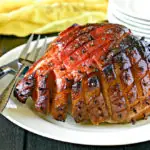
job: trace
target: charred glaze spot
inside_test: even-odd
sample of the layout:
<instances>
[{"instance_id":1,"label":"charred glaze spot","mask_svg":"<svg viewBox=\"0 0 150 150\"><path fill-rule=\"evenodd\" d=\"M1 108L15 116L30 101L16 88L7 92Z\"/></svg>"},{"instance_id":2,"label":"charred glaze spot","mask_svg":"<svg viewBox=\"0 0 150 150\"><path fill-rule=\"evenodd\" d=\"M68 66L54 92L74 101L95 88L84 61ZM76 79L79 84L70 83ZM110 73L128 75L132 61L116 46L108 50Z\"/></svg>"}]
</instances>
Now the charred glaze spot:
<instances>
[{"instance_id":1,"label":"charred glaze spot","mask_svg":"<svg viewBox=\"0 0 150 150\"><path fill-rule=\"evenodd\" d=\"M148 105L150 105L150 103L148 101L144 102Z\"/></svg>"},{"instance_id":2,"label":"charred glaze spot","mask_svg":"<svg viewBox=\"0 0 150 150\"><path fill-rule=\"evenodd\" d=\"M72 80L67 78L64 79L68 82L72 82Z\"/></svg>"},{"instance_id":3,"label":"charred glaze spot","mask_svg":"<svg viewBox=\"0 0 150 150\"><path fill-rule=\"evenodd\" d=\"M89 41L94 40L94 39L91 35L89 36L88 37Z\"/></svg>"},{"instance_id":4,"label":"charred glaze spot","mask_svg":"<svg viewBox=\"0 0 150 150\"><path fill-rule=\"evenodd\" d=\"M131 122L134 126L136 122L136 120L132 118L131 121Z\"/></svg>"},{"instance_id":5,"label":"charred glaze spot","mask_svg":"<svg viewBox=\"0 0 150 150\"><path fill-rule=\"evenodd\" d=\"M123 83L126 85L124 86L129 85L130 85L134 82L134 78L133 77L130 69L128 69L124 71L123 72L121 75L121 80L123 80Z\"/></svg>"},{"instance_id":6,"label":"charred glaze spot","mask_svg":"<svg viewBox=\"0 0 150 150\"><path fill-rule=\"evenodd\" d=\"M150 64L150 55L147 59Z\"/></svg>"},{"instance_id":7,"label":"charred glaze spot","mask_svg":"<svg viewBox=\"0 0 150 150\"><path fill-rule=\"evenodd\" d=\"M143 82L143 85L146 86L149 84L147 82Z\"/></svg>"},{"instance_id":8,"label":"charred glaze spot","mask_svg":"<svg viewBox=\"0 0 150 150\"><path fill-rule=\"evenodd\" d=\"M39 95L47 95L48 91L47 89L40 89L39 91Z\"/></svg>"},{"instance_id":9,"label":"charred glaze spot","mask_svg":"<svg viewBox=\"0 0 150 150\"><path fill-rule=\"evenodd\" d=\"M78 70L78 73L82 73L81 70Z\"/></svg>"},{"instance_id":10,"label":"charred glaze spot","mask_svg":"<svg viewBox=\"0 0 150 150\"><path fill-rule=\"evenodd\" d=\"M31 92L30 89L27 89L23 90L20 94L19 92L19 96L24 97L28 96L30 93Z\"/></svg>"},{"instance_id":11,"label":"charred glaze spot","mask_svg":"<svg viewBox=\"0 0 150 150\"><path fill-rule=\"evenodd\" d=\"M109 65L105 67L103 71L104 71L105 75L108 75L112 73L113 69L112 70L113 66L114 65Z\"/></svg>"},{"instance_id":12,"label":"charred glaze spot","mask_svg":"<svg viewBox=\"0 0 150 150\"><path fill-rule=\"evenodd\" d=\"M99 69L98 68L94 68L94 72L99 72Z\"/></svg>"},{"instance_id":13,"label":"charred glaze spot","mask_svg":"<svg viewBox=\"0 0 150 150\"><path fill-rule=\"evenodd\" d=\"M46 89L46 78L44 76L39 82L39 88L44 89Z\"/></svg>"},{"instance_id":14,"label":"charred glaze spot","mask_svg":"<svg viewBox=\"0 0 150 150\"><path fill-rule=\"evenodd\" d=\"M33 74L28 77L29 80L33 80L34 79L34 75Z\"/></svg>"},{"instance_id":15,"label":"charred glaze spot","mask_svg":"<svg viewBox=\"0 0 150 150\"><path fill-rule=\"evenodd\" d=\"M84 103L83 101L78 101L76 105L75 105L79 110L83 107Z\"/></svg>"},{"instance_id":16,"label":"charred glaze spot","mask_svg":"<svg viewBox=\"0 0 150 150\"><path fill-rule=\"evenodd\" d=\"M149 97L144 100L143 101L142 103L144 107L149 107L150 105L150 96L147 96Z\"/></svg>"},{"instance_id":17,"label":"charred glaze spot","mask_svg":"<svg viewBox=\"0 0 150 150\"><path fill-rule=\"evenodd\" d=\"M133 86L129 92L128 91L127 97L130 104L134 103L136 101L137 97L137 90L136 86Z\"/></svg>"},{"instance_id":18,"label":"charred glaze spot","mask_svg":"<svg viewBox=\"0 0 150 150\"><path fill-rule=\"evenodd\" d=\"M138 64L136 64L134 68L137 74L136 75L140 77L140 76L145 74L147 70L147 65L145 61L144 60L140 60Z\"/></svg>"},{"instance_id":19,"label":"charred glaze spot","mask_svg":"<svg viewBox=\"0 0 150 150\"><path fill-rule=\"evenodd\" d=\"M91 69L94 67L91 65L88 67Z\"/></svg>"},{"instance_id":20,"label":"charred glaze spot","mask_svg":"<svg viewBox=\"0 0 150 150\"><path fill-rule=\"evenodd\" d=\"M142 73L144 71L144 67L143 66L139 66L139 69Z\"/></svg>"},{"instance_id":21,"label":"charred glaze spot","mask_svg":"<svg viewBox=\"0 0 150 150\"><path fill-rule=\"evenodd\" d=\"M86 50L84 49L82 49L82 54L86 53Z\"/></svg>"},{"instance_id":22,"label":"charred glaze spot","mask_svg":"<svg viewBox=\"0 0 150 150\"><path fill-rule=\"evenodd\" d=\"M84 67L86 67L86 65L84 64L81 65Z\"/></svg>"},{"instance_id":23,"label":"charred glaze spot","mask_svg":"<svg viewBox=\"0 0 150 150\"><path fill-rule=\"evenodd\" d=\"M124 49L126 47L126 46L131 47L132 47L132 46L135 41L135 37L132 35L128 35L127 37L122 40L120 44L124 45L123 46L123 47L120 47ZM124 47L124 46L125 46L125 47Z\"/></svg>"},{"instance_id":24,"label":"charred glaze spot","mask_svg":"<svg viewBox=\"0 0 150 150\"><path fill-rule=\"evenodd\" d=\"M24 96L21 92L19 95L19 96L23 97Z\"/></svg>"},{"instance_id":25,"label":"charred glaze spot","mask_svg":"<svg viewBox=\"0 0 150 150\"><path fill-rule=\"evenodd\" d=\"M149 42L148 42L144 40L141 40L139 41L140 49L139 49L142 55L146 58L150 53L150 46Z\"/></svg>"},{"instance_id":26,"label":"charred glaze spot","mask_svg":"<svg viewBox=\"0 0 150 150\"><path fill-rule=\"evenodd\" d=\"M102 111L101 107L98 107L98 110L101 111Z\"/></svg>"},{"instance_id":27,"label":"charred glaze spot","mask_svg":"<svg viewBox=\"0 0 150 150\"><path fill-rule=\"evenodd\" d=\"M64 121L63 115L59 114L56 119L56 120L60 121Z\"/></svg>"},{"instance_id":28,"label":"charred glaze spot","mask_svg":"<svg viewBox=\"0 0 150 150\"><path fill-rule=\"evenodd\" d=\"M30 85L33 83L28 81L26 82L25 83L25 84Z\"/></svg>"},{"instance_id":29,"label":"charred glaze spot","mask_svg":"<svg viewBox=\"0 0 150 150\"><path fill-rule=\"evenodd\" d=\"M41 91L46 89L39 87L38 89Z\"/></svg>"},{"instance_id":30,"label":"charred glaze spot","mask_svg":"<svg viewBox=\"0 0 150 150\"><path fill-rule=\"evenodd\" d=\"M119 49L118 48L119 51L118 52L122 51L123 52L130 46L128 45L127 45L122 42L121 42L118 47Z\"/></svg>"},{"instance_id":31,"label":"charred glaze spot","mask_svg":"<svg viewBox=\"0 0 150 150\"><path fill-rule=\"evenodd\" d=\"M48 99L48 97L44 95L42 96L40 96L38 100L40 105L42 103L44 102L44 101Z\"/></svg>"},{"instance_id":32,"label":"charred glaze spot","mask_svg":"<svg viewBox=\"0 0 150 150\"><path fill-rule=\"evenodd\" d=\"M116 79L116 74L115 74L113 65L109 65L105 67L103 71L107 80L107 81L111 81Z\"/></svg>"},{"instance_id":33,"label":"charred glaze spot","mask_svg":"<svg viewBox=\"0 0 150 150\"><path fill-rule=\"evenodd\" d=\"M114 52L112 51L108 53L106 57L107 57L107 60L108 62L111 61L114 55Z\"/></svg>"},{"instance_id":34,"label":"charred glaze spot","mask_svg":"<svg viewBox=\"0 0 150 150\"><path fill-rule=\"evenodd\" d=\"M39 106L41 111L44 111L44 107L42 105L40 106Z\"/></svg>"},{"instance_id":35,"label":"charred glaze spot","mask_svg":"<svg viewBox=\"0 0 150 150\"><path fill-rule=\"evenodd\" d=\"M125 80L129 80L130 78L129 74L125 74Z\"/></svg>"},{"instance_id":36,"label":"charred glaze spot","mask_svg":"<svg viewBox=\"0 0 150 150\"><path fill-rule=\"evenodd\" d=\"M137 110L134 108L132 109L134 113L137 113Z\"/></svg>"},{"instance_id":37,"label":"charred glaze spot","mask_svg":"<svg viewBox=\"0 0 150 150\"><path fill-rule=\"evenodd\" d=\"M60 70L63 71L65 70L65 67L61 67Z\"/></svg>"},{"instance_id":38,"label":"charred glaze spot","mask_svg":"<svg viewBox=\"0 0 150 150\"><path fill-rule=\"evenodd\" d=\"M78 106L78 110L81 110L81 106Z\"/></svg>"},{"instance_id":39,"label":"charred glaze spot","mask_svg":"<svg viewBox=\"0 0 150 150\"><path fill-rule=\"evenodd\" d=\"M75 105L73 115L76 122L80 122L85 121L87 116L87 112L86 105L83 100L79 100Z\"/></svg>"},{"instance_id":40,"label":"charred glaze spot","mask_svg":"<svg viewBox=\"0 0 150 150\"><path fill-rule=\"evenodd\" d=\"M72 85L72 89L74 92L78 92L81 87L81 81L77 82L76 83Z\"/></svg>"},{"instance_id":41,"label":"charred glaze spot","mask_svg":"<svg viewBox=\"0 0 150 150\"><path fill-rule=\"evenodd\" d=\"M150 69L150 55L146 58L146 62L149 69Z\"/></svg>"},{"instance_id":42,"label":"charred glaze spot","mask_svg":"<svg viewBox=\"0 0 150 150\"><path fill-rule=\"evenodd\" d=\"M94 103L95 104L99 103L98 102L95 98Z\"/></svg>"},{"instance_id":43,"label":"charred glaze spot","mask_svg":"<svg viewBox=\"0 0 150 150\"><path fill-rule=\"evenodd\" d=\"M57 111L64 111L66 108L66 106L58 106L57 109Z\"/></svg>"},{"instance_id":44,"label":"charred glaze spot","mask_svg":"<svg viewBox=\"0 0 150 150\"><path fill-rule=\"evenodd\" d=\"M78 114L78 115L78 116L81 121L82 117L81 113Z\"/></svg>"},{"instance_id":45,"label":"charred glaze spot","mask_svg":"<svg viewBox=\"0 0 150 150\"><path fill-rule=\"evenodd\" d=\"M97 87L97 86L99 83L99 81L97 77L95 75L94 77L90 77L88 80L88 86L91 87Z\"/></svg>"},{"instance_id":46,"label":"charred glaze spot","mask_svg":"<svg viewBox=\"0 0 150 150\"><path fill-rule=\"evenodd\" d=\"M146 119L147 121L148 117L144 112L143 117L145 121Z\"/></svg>"},{"instance_id":47,"label":"charred glaze spot","mask_svg":"<svg viewBox=\"0 0 150 150\"><path fill-rule=\"evenodd\" d=\"M119 55L120 56L116 57L117 62L122 63L123 59L123 56Z\"/></svg>"},{"instance_id":48,"label":"charred glaze spot","mask_svg":"<svg viewBox=\"0 0 150 150\"><path fill-rule=\"evenodd\" d=\"M20 102L25 103L27 98L28 98L29 95L30 97L32 90L32 89L34 82L33 81L35 80L29 80L29 78L27 81L32 83L30 85L26 84L26 80L19 82L21 83L17 85L14 90L14 96L18 99L19 99ZM33 76L28 77L31 79Z\"/></svg>"},{"instance_id":49,"label":"charred glaze spot","mask_svg":"<svg viewBox=\"0 0 150 150\"><path fill-rule=\"evenodd\" d=\"M118 64L121 70L124 69L124 70L130 68L131 66L130 60L129 59L126 54L122 52L123 53L120 53L114 57L114 62Z\"/></svg>"},{"instance_id":50,"label":"charred glaze spot","mask_svg":"<svg viewBox=\"0 0 150 150\"><path fill-rule=\"evenodd\" d=\"M70 60L73 61L75 59L71 56L70 55Z\"/></svg>"},{"instance_id":51,"label":"charred glaze spot","mask_svg":"<svg viewBox=\"0 0 150 150\"><path fill-rule=\"evenodd\" d=\"M121 119L122 118L122 114L120 113L118 113L118 117Z\"/></svg>"},{"instance_id":52,"label":"charred glaze spot","mask_svg":"<svg viewBox=\"0 0 150 150\"><path fill-rule=\"evenodd\" d=\"M16 86L15 91L19 91L19 90Z\"/></svg>"}]
</instances>

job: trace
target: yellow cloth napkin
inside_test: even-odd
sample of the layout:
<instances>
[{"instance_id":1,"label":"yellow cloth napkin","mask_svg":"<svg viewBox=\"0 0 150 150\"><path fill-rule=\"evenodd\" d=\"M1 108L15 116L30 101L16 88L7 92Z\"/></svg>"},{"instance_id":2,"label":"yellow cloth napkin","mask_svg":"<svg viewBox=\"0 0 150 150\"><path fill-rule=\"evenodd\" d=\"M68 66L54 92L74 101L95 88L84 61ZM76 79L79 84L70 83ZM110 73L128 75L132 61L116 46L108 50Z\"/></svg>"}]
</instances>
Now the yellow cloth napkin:
<instances>
[{"instance_id":1,"label":"yellow cloth napkin","mask_svg":"<svg viewBox=\"0 0 150 150\"><path fill-rule=\"evenodd\" d=\"M38 34L42 34L62 31L63 30L69 26L75 23L82 24L89 23L93 23L100 22L107 19L107 10L108 0L0 0L0 34L22 36L26 36L32 33Z\"/></svg>"}]
</instances>

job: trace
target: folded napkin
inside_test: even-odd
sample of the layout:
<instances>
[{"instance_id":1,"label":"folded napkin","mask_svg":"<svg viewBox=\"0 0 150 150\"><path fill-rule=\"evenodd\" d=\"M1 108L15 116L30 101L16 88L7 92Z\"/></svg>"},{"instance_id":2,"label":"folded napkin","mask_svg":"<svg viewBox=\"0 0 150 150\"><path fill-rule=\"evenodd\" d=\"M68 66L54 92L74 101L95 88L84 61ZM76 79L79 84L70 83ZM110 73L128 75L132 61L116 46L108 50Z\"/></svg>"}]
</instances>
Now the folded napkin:
<instances>
[{"instance_id":1,"label":"folded napkin","mask_svg":"<svg viewBox=\"0 0 150 150\"><path fill-rule=\"evenodd\" d=\"M42 34L62 31L63 30L69 26L75 23L81 24L90 23L101 22L102 20L106 20L106 16L108 0L0 0L0 34L10 35L14 35L22 37L22 36L26 36L32 33L38 34Z\"/></svg>"}]
</instances>

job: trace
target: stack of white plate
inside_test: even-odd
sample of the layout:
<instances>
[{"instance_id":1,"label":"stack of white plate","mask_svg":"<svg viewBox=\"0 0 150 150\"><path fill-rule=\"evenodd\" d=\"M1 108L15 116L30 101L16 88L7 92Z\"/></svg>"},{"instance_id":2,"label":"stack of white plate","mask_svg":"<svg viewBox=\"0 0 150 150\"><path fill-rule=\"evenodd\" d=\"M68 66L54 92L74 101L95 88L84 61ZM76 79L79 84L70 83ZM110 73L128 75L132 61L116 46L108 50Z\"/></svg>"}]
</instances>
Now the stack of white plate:
<instances>
[{"instance_id":1,"label":"stack of white plate","mask_svg":"<svg viewBox=\"0 0 150 150\"><path fill-rule=\"evenodd\" d=\"M144 37L143 36L148 40L150 40L150 0L109 0L108 13L108 18L109 22L114 23L122 24L131 29L135 36L136 35L140 37Z\"/></svg>"}]
</instances>

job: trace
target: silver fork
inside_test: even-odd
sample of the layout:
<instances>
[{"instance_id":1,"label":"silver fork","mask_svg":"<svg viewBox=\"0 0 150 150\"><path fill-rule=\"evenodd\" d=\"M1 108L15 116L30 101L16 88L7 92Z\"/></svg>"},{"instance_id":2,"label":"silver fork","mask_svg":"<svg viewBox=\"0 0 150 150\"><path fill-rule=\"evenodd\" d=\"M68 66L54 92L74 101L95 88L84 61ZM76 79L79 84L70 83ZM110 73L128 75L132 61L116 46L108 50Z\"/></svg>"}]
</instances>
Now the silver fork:
<instances>
[{"instance_id":1,"label":"silver fork","mask_svg":"<svg viewBox=\"0 0 150 150\"><path fill-rule=\"evenodd\" d=\"M34 36L35 35L31 35L26 45L20 55L18 60L22 65L17 73L14 77L11 82L6 88L3 92L0 97L0 114L3 111L6 106L11 95L13 91L15 86L16 86L16 83L19 77L22 73L25 68L29 66L30 66L44 54L46 50L47 42L47 38L45 38L43 43L41 47L42 48L37 49L37 48L39 44L40 36L38 36L37 40L34 46L30 52L28 52L32 41Z\"/></svg>"}]
</instances>

